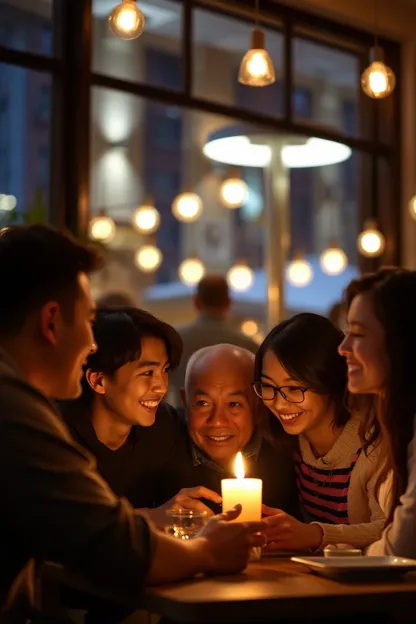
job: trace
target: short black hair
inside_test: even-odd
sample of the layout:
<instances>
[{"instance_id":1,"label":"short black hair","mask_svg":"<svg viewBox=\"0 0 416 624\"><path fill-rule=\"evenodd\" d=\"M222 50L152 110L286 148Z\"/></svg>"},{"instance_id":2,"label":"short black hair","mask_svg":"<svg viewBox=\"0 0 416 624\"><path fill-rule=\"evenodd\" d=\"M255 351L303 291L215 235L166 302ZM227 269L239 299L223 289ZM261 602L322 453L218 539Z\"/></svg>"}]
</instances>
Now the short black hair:
<instances>
[{"instance_id":1,"label":"short black hair","mask_svg":"<svg viewBox=\"0 0 416 624\"><path fill-rule=\"evenodd\" d=\"M223 275L217 274L211 274L203 277L197 285L196 294L201 305L208 308L223 307L227 306L230 302L229 289L227 281Z\"/></svg>"},{"instance_id":2,"label":"short black hair","mask_svg":"<svg viewBox=\"0 0 416 624\"><path fill-rule=\"evenodd\" d=\"M142 344L142 340L147 337L155 337L161 339L165 344L171 369L175 369L179 365L183 348L182 338L173 327L157 318L148 312L132 306L122 306L114 308L104 308L98 309L93 329L97 351L89 356L84 371L90 369L95 372L100 372L113 377L117 370L128 363L140 359ZM82 383L83 387L82 402L90 403L94 393L84 375Z\"/></svg>"},{"instance_id":3,"label":"short black hair","mask_svg":"<svg viewBox=\"0 0 416 624\"><path fill-rule=\"evenodd\" d=\"M29 314L40 308L49 301L59 301L67 313L72 315L76 298L78 294L78 274L82 272L87 274L99 269L102 264L101 256L96 249L77 242L70 234L64 233L50 226L42 225L8 227L0 233L0 281L2 293L0 308L0 333L5 336L14 336L22 329Z\"/></svg>"}]
</instances>

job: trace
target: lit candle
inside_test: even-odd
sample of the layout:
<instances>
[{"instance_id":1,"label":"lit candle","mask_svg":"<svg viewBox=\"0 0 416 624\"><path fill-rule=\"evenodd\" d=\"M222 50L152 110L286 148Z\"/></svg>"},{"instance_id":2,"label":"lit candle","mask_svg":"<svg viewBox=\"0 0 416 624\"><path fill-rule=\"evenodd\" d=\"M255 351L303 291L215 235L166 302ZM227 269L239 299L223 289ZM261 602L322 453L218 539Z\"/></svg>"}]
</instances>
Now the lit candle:
<instances>
[{"instance_id":1,"label":"lit candle","mask_svg":"<svg viewBox=\"0 0 416 624\"><path fill-rule=\"evenodd\" d=\"M240 522L257 521L261 520L262 496L262 480L251 478L245 478L244 464L241 452L238 451L235 462L235 469L236 479L224 479L221 481L222 495L222 506L223 512L230 511L236 504L241 504L242 508L241 515L235 520Z\"/></svg>"}]
</instances>

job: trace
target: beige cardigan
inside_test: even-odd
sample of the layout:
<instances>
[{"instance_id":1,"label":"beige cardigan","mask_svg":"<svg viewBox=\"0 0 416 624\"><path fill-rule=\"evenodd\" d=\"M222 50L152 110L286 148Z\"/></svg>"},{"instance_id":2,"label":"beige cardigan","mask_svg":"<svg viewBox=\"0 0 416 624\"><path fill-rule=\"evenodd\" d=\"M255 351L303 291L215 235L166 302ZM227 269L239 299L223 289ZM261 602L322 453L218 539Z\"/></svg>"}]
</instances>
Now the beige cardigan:
<instances>
[{"instance_id":1,"label":"beige cardigan","mask_svg":"<svg viewBox=\"0 0 416 624\"><path fill-rule=\"evenodd\" d=\"M381 502L376 494L376 485L382 467L381 458L381 444L368 449L366 453L361 453L352 471L348 495L348 514L349 524L332 524L317 522L312 523L320 525L324 533L321 548L327 545L339 543L348 544L361 549L378 540L382 533L385 521L385 516ZM355 414L345 426L343 431L330 451L323 457L317 459L313 453L309 443L303 435L299 436L299 444L303 460L310 465L321 470L338 468L348 468L351 464L352 458L361 446L359 432L360 416Z\"/></svg>"}]
</instances>

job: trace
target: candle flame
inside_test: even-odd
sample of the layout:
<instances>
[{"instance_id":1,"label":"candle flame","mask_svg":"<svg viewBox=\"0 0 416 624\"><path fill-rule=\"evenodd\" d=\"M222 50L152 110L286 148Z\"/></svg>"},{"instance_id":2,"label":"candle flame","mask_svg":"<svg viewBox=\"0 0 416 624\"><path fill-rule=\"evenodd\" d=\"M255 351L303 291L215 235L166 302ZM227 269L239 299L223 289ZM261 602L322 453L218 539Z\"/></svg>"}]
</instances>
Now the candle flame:
<instances>
[{"instance_id":1,"label":"candle flame","mask_svg":"<svg viewBox=\"0 0 416 624\"><path fill-rule=\"evenodd\" d=\"M245 475L244 465L242 453L238 452L236 456L235 463L235 474L238 480L239 479L244 479Z\"/></svg>"}]
</instances>

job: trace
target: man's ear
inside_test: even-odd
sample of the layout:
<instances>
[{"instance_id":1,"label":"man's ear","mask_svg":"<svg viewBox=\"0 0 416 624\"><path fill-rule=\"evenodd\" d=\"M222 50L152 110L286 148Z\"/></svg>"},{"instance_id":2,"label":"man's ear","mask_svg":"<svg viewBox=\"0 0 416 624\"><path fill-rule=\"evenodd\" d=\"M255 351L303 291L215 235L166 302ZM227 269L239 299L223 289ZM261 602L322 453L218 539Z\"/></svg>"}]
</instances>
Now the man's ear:
<instances>
[{"instance_id":1,"label":"man's ear","mask_svg":"<svg viewBox=\"0 0 416 624\"><path fill-rule=\"evenodd\" d=\"M56 346L62 333L61 322L62 324L62 317L61 308L58 302L52 301L47 303L41 308L40 315L40 329L42 337L51 345Z\"/></svg>"},{"instance_id":2,"label":"man's ear","mask_svg":"<svg viewBox=\"0 0 416 624\"><path fill-rule=\"evenodd\" d=\"M180 395L183 407L186 409L186 395L185 388L181 387L180 390Z\"/></svg>"},{"instance_id":3,"label":"man's ear","mask_svg":"<svg viewBox=\"0 0 416 624\"><path fill-rule=\"evenodd\" d=\"M91 369L88 369L85 374L87 380L89 385L96 393L104 395L105 393L104 373L100 372L92 371Z\"/></svg>"}]
</instances>

